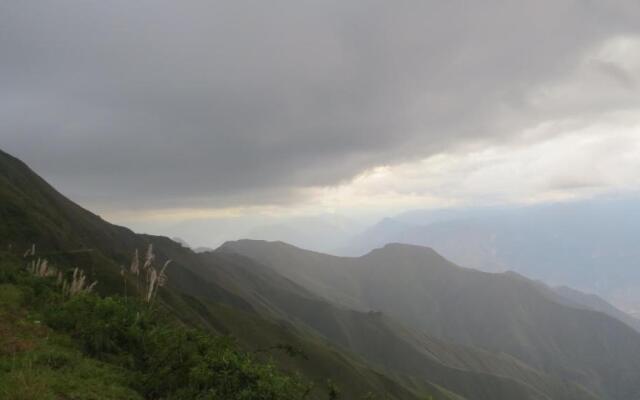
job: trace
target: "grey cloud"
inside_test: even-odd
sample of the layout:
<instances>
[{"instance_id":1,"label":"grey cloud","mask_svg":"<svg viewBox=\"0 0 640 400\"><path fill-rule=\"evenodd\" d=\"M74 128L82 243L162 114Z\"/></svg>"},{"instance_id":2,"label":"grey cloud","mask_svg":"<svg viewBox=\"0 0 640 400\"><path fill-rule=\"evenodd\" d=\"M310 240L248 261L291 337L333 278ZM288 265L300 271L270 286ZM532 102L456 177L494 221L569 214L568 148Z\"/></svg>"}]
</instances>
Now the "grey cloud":
<instances>
[{"instance_id":1,"label":"grey cloud","mask_svg":"<svg viewBox=\"0 0 640 400\"><path fill-rule=\"evenodd\" d=\"M615 81L623 88L635 92L637 88L637 83L634 77L626 71L614 63L601 61L598 64L599 69L606 75L613 79Z\"/></svg>"},{"instance_id":2,"label":"grey cloud","mask_svg":"<svg viewBox=\"0 0 640 400\"><path fill-rule=\"evenodd\" d=\"M529 91L565 76L589 49L616 35L639 33L640 7L637 2L561 1L504 2L436 1L173 1L8 1L0 5L0 136L3 148L20 156L71 195L88 203L108 200L125 207L132 203L158 206L254 204L292 201L300 187L338 183L371 166L426 156L472 142L506 139L545 118L528 101Z\"/></svg>"}]
</instances>

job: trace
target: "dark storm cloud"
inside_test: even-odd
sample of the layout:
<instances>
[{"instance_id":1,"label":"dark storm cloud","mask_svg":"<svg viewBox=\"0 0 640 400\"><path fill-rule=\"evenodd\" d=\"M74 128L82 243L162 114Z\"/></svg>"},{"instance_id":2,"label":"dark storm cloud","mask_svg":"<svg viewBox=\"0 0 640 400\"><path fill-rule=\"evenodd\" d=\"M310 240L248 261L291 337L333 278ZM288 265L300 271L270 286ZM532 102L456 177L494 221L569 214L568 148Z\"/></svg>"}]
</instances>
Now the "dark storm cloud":
<instances>
[{"instance_id":1,"label":"dark storm cloud","mask_svg":"<svg viewBox=\"0 0 640 400\"><path fill-rule=\"evenodd\" d=\"M114 201L122 206L143 203L155 206L190 205L219 205L229 202L257 204L290 200L297 187L338 183L371 166L425 156L471 142L505 139L545 118L527 99L530 92L565 77L586 52L609 38L637 33L640 10L637 1L381 1L26 1L4 1L0 7L0 146L24 159L74 197L90 201ZM630 82L622 70L603 64L601 68L621 82Z\"/></svg>"}]
</instances>

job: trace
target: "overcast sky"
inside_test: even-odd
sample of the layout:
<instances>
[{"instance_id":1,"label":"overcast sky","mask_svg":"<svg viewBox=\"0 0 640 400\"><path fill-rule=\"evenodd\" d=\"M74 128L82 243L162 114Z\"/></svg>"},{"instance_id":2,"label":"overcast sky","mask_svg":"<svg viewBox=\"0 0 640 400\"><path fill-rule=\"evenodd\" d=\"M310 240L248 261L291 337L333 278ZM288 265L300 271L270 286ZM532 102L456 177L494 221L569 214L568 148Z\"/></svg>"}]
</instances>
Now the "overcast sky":
<instances>
[{"instance_id":1,"label":"overcast sky","mask_svg":"<svg viewBox=\"0 0 640 400\"><path fill-rule=\"evenodd\" d=\"M9 0L0 2L0 147L24 160L68 196L109 219L143 230L163 231L188 224L201 228L181 231L193 241L205 245L216 235L236 235L260 222L330 213L352 218L393 213L408 209L461 205L539 202L637 190L640 186L640 4L637 0L426 1L271 0L242 1L85 0L79 1Z\"/></svg>"}]
</instances>

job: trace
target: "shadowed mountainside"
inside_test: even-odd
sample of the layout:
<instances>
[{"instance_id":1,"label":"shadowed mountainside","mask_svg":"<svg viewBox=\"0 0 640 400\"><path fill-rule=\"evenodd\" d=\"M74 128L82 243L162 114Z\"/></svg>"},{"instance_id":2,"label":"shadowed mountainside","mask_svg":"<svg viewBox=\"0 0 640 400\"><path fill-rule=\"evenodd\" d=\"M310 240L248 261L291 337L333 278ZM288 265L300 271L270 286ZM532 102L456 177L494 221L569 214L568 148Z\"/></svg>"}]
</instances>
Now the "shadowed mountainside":
<instances>
[{"instance_id":1,"label":"shadowed mountainside","mask_svg":"<svg viewBox=\"0 0 640 400\"><path fill-rule=\"evenodd\" d=\"M468 346L475 346L496 353L506 353L533 367L570 381L575 381L608 398L635 398L640 396L640 335L627 325L600 312L571 306L552 299L534 282L514 273L491 274L459 267L449 262L430 249L416 246L391 244L358 258L336 257L302 250L285 244L254 241L238 241L225 244L222 250L242 254L266 264L281 274L323 296L355 309L380 311L412 328L431 334L440 339Z\"/></svg>"}]
</instances>

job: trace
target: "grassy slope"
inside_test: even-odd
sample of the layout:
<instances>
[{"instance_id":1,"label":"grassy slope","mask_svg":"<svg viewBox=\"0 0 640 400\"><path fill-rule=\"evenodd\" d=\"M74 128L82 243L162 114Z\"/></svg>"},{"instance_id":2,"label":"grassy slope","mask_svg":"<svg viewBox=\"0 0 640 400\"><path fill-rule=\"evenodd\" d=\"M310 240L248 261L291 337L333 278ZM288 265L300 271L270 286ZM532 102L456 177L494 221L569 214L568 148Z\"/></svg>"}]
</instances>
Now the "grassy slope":
<instances>
[{"instance_id":1,"label":"grassy slope","mask_svg":"<svg viewBox=\"0 0 640 400\"><path fill-rule=\"evenodd\" d=\"M270 362L260 362L255 355L247 354L226 338L183 327L159 309L152 310L145 304L118 296L101 297L93 294L64 297L54 278L35 277L24 268L24 261L13 255L0 251L0 377L0 398L9 400L72 399L78 400L164 398L191 400L195 398L248 399L305 399L306 382L295 377L283 375L275 370Z\"/></svg>"},{"instance_id":2,"label":"grassy slope","mask_svg":"<svg viewBox=\"0 0 640 400\"><path fill-rule=\"evenodd\" d=\"M32 313L24 306L25 289L9 284L0 284L0 398L15 400L52 400L65 399L108 400L141 400L141 397L127 386L128 378L125 371L111 365L83 356L69 336L55 332L40 323L38 315Z\"/></svg>"},{"instance_id":3,"label":"grassy slope","mask_svg":"<svg viewBox=\"0 0 640 400\"><path fill-rule=\"evenodd\" d=\"M158 256L162 260L169 258L174 260L169 270L170 289L163 293L162 299L168 309L186 323L201 325L216 331L238 333L244 345L249 347L259 338L242 336L247 330L234 325L233 321L258 326L272 324L254 312L251 305L239 296L213 282L205 282L190 270L205 267L194 253L167 238L135 234L130 230L107 223L99 217L81 208L62 196L21 162L5 153L0 153L0 246L21 252L33 243L37 243L38 251L58 265L66 266L79 265L88 270L92 278L99 281L98 287L103 293L122 292L122 282L119 276L120 264L127 264L135 248L142 249L153 242ZM270 336L271 344L284 343L294 338L305 343L305 351L317 355L309 360L295 364L295 368L314 380L317 387L323 386L326 379L323 374L327 371L341 371L332 375L337 385L352 396L373 392L391 399L403 400L417 399L417 395L396 382L343 354L326 344L320 346L310 334L290 329L275 329ZM438 399L450 398L438 389L427 384L420 388ZM219 302L234 307L232 312L218 306ZM189 292L191 301L186 301L181 292ZM229 317L241 314L245 317L238 320ZM62 251L89 250L71 253ZM226 310L223 316L215 314ZM209 310L202 313L202 307Z\"/></svg>"}]
</instances>

